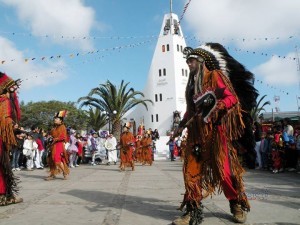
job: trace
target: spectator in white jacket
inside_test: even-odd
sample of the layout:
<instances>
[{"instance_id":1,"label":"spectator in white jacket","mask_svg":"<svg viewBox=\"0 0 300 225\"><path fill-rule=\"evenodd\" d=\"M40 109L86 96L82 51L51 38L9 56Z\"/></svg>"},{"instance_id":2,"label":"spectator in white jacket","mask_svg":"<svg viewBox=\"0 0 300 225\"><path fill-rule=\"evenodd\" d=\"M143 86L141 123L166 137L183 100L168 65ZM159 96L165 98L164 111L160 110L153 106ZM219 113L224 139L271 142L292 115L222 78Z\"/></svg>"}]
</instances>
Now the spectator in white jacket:
<instances>
[{"instance_id":1,"label":"spectator in white jacket","mask_svg":"<svg viewBox=\"0 0 300 225\"><path fill-rule=\"evenodd\" d=\"M36 155L36 153L38 146L37 144L33 139L32 133L29 133L27 136L26 140L24 141L23 148L23 153L26 157L27 159L26 166L28 171L32 171L33 169L34 164L33 163L34 158Z\"/></svg>"},{"instance_id":2,"label":"spectator in white jacket","mask_svg":"<svg viewBox=\"0 0 300 225\"><path fill-rule=\"evenodd\" d=\"M105 147L108 151L108 161L107 165L111 165L109 164L114 163L116 166L117 160L117 151L116 147L117 145L117 141L115 137L111 134L109 134L107 138L105 143Z\"/></svg>"}]
</instances>

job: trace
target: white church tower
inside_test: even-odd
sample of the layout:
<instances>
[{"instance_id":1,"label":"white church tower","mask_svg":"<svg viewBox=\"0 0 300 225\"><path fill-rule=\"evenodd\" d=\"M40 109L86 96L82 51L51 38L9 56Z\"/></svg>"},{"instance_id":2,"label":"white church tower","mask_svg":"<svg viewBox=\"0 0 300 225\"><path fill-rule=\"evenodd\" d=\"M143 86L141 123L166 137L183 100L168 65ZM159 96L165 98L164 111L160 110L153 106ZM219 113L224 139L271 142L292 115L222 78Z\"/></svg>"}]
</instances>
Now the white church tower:
<instances>
[{"instance_id":1,"label":"white church tower","mask_svg":"<svg viewBox=\"0 0 300 225\"><path fill-rule=\"evenodd\" d=\"M145 99L150 99L153 101L153 105L148 102L148 112L144 106L139 106L130 113L126 115L126 118L136 122L137 128L142 122L146 129L158 129L161 136L166 136L173 126L173 112L177 111L181 112L181 118L186 110L185 92L189 71L185 60L183 57L183 50L186 46L184 37L177 15L173 14L171 9L170 13L165 15L163 21L150 68L146 85L144 91Z\"/></svg>"}]
</instances>

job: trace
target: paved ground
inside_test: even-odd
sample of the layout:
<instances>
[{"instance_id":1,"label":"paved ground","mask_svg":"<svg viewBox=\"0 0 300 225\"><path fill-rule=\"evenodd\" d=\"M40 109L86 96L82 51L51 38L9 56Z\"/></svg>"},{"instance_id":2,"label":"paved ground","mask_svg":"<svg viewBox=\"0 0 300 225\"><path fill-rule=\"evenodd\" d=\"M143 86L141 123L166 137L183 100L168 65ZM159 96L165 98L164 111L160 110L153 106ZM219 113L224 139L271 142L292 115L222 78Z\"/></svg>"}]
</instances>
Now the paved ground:
<instances>
[{"instance_id":1,"label":"paved ground","mask_svg":"<svg viewBox=\"0 0 300 225\"><path fill-rule=\"evenodd\" d=\"M85 165L72 169L70 179L65 181L60 177L53 181L44 181L43 178L47 175L46 170L24 171L15 172L20 176L22 182L20 194L24 199L24 203L4 207L0 207L0 224L19 225L75 225L79 224L98 225L167 225L181 213L175 209L180 205L184 191L183 181L181 171L182 163L178 161L172 162L163 160L157 161L151 166L136 165L136 171L119 172L117 165L108 166L102 165L95 166ZM248 217L247 224L270 224L291 225L300 224L300 174L287 172L279 174L272 174L266 171L251 170L247 172L245 179L247 190L247 194L250 199L252 209ZM205 218L204 225L232 224L229 209L228 203L223 194L204 201L205 209Z\"/></svg>"}]
</instances>

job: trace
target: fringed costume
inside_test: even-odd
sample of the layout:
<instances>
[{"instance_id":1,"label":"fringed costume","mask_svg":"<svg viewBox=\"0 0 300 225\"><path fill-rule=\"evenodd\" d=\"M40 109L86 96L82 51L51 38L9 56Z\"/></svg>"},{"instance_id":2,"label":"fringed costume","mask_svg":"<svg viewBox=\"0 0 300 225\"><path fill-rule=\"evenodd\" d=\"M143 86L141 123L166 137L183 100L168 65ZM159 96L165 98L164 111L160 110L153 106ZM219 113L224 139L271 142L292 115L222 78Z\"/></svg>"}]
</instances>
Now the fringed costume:
<instances>
[{"instance_id":1,"label":"fringed costume","mask_svg":"<svg viewBox=\"0 0 300 225\"><path fill-rule=\"evenodd\" d=\"M144 162L143 161L142 150L141 139L143 138L139 135L138 134L135 145L136 146L135 151L135 160L140 163Z\"/></svg>"},{"instance_id":2,"label":"fringed costume","mask_svg":"<svg viewBox=\"0 0 300 225\"><path fill-rule=\"evenodd\" d=\"M133 135L129 130L131 126L131 125L128 121L124 126L124 131L121 135L120 142L120 171L125 171L125 168L128 167L132 167L132 170L134 170L135 164L134 166L134 161L133 156L134 146L135 140Z\"/></svg>"},{"instance_id":3,"label":"fringed costume","mask_svg":"<svg viewBox=\"0 0 300 225\"><path fill-rule=\"evenodd\" d=\"M52 140L50 148L50 153L48 156L48 163L50 170L50 176L44 179L46 180L50 180L54 179L57 174L63 173L64 179L67 179L67 175L69 175L70 171L68 167L68 155L65 148L65 142L67 142L68 138L67 131L65 126L62 121L64 116L65 116L65 111L61 111L54 117L62 119L60 124L55 124L50 133Z\"/></svg>"},{"instance_id":4,"label":"fringed costume","mask_svg":"<svg viewBox=\"0 0 300 225\"><path fill-rule=\"evenodd\" d=\"M250 149L254 142L251 133L248 138L244 138L246 126L251 126L247 109L254 107L257 93L252 84L253 74L245 70L243 66L233 59L221 45L210 43L196 49L186 48L185 51L188 65L193 59L196 66L193 74L192 69L186 89L187 110L184 117L180 124L180 128L187 127L188 131L187 142L185 149L183 172L186 191L180 209L182 210L186 205L186 214L190 224L199 224L203 221L202 203L202 199L212 194L219 193L223 191L226 197L230 202L230 206L236 222L244 222L245 218L245 211L250 211L250 206L246 196L242 177L244 170L239 162L237 154L238 147L242 148L243 142ZM249 108L244 108L233 81L236 75L234 70L238 70L239 76L237 83L245 85L240 87L245 89L248 95L243 103L247 103ZM172 224L184 224L179 222L175 220Z\"/></svg>"},{"instance_id":5,"label":"fringed costume","mask_svg":"<svg viewBox=\"0 0 300 225\"><path fill-rule=\"evenodd\" d=\"M5 74L0 72L0 206L4 206L9 204L22 202L24 200L21 198L16 196L18 189L17 185L18 181L18 178L14 176L10 163L10 151L13 146L17 145L13 129L13 123L19 122L20 118L20 109L17 96L15 91L18 87L17 83Z\"/></svg>"},{"instance_id":6,"label":"fringed costume","mask_svg":"<svg viewBox=\"0 0 300 225\"><path fill-rule=\"evenodd\" d=\"M148 164L151 166L153 162L152 159L152 140L150 136L148 135L150 134L144 134L146 135L142 138L141 142L142 148L142 153L143 165Z\"/></svg>"}]
</instances>

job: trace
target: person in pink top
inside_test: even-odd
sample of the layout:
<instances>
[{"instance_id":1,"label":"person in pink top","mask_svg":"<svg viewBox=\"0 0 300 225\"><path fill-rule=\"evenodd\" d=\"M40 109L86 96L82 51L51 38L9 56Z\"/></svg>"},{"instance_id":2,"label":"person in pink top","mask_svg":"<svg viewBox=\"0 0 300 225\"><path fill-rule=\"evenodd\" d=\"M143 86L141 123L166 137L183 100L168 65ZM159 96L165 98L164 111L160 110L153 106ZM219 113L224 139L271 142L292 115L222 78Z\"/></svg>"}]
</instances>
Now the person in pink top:
<instances>
[{"instance_id":1,"label":"person in pink top","mask_svg":"<svg viewBox=\"0 0 300 225\"><path fill-rule=\"evenodd\" d=\"M45 149L42 141L41 138L39 138L35 139L35 140L38 146L36 153L35 160L35 165L37 169L43 169L42 156L44 152Z\"/></svg>"}]
</instances>

